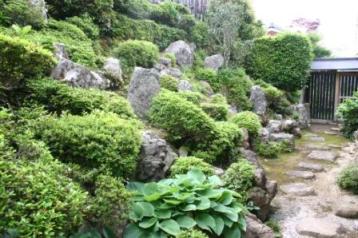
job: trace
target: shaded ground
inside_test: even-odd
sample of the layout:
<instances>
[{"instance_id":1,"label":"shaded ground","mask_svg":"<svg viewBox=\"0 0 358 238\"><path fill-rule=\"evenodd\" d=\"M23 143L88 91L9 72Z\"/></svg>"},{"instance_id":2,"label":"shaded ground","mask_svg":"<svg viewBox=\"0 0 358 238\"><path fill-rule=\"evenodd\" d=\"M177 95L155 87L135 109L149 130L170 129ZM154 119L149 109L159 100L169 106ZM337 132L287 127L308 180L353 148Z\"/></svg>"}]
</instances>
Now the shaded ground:
<instances>
[{"instance_id":1,"label":"shaded ground","mask_svg":"<svg viewBox=\"0 0 358 238\"><path fill-rule=\"evenodd\" d=\"M267 172L268 177L277 181L281 189L272 204L274 209L273 218L277 220L281 224L283 238L310 237L335 237L358 238L358 219L348 219L336 216L335 215L338 206L345 204L353 209L358 209L358 197L340 190L336 183L336 178L339 171L353 161L355 156L358 152L351 148L349 152L349 142L341 136L335 134L337 130L331 130L332 126L313 126L311 130L304 132L302 138L296 142L296 152L289 154L283 154L278 159L272 160L268 160L262 159L261 162ZM335 157L334 161L330 160Z\"/></svg>"}]
</instances>

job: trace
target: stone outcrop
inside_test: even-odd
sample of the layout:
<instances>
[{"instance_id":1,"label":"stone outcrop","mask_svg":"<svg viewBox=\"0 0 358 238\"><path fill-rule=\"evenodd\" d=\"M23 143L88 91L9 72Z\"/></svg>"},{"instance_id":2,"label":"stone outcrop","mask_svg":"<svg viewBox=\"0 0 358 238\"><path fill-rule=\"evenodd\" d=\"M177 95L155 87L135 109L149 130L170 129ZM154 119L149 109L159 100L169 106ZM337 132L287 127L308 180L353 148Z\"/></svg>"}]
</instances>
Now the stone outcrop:
<instances>
[{"instance_id":1,"label":"stone outcrop","mask_svg":"<svg viewBox=\"0 0 358 238\"><path fill-rule=\"evenodd\" d=\"M46 2L43 0L29 0L29 3L37 10L41 13L42 18L46 21L47 21L47 14L48 10L47 9Z\"/></svg>"},{"instance_id":2,"label":"stone outcrop","mask_svg":"<svg viewBox=\"0 0 358 238\"><path fill-rule=\"evenodd\" d=\"M180 69L172 67L167 67L169 68L165 68L160 71L160 73L161 77L163 75L168 75L178 79L181 79L182 77L182 71L181 73Z\"/></svg>"},{"instance_id":3,"label":"stone outcrop","mask_svg":"<svg viewBox=\"0 0 358 238\"><path fill-rule=\"evenodd\" d=\"M122 71L121 65L119 60L115 58L110 57L106 59L105 60L103 67L103 70L104 74L107 78L111 80L111 83L113 87L118 87L118 86L123 84Z\"/></svg>"},{"instance_id":4,"label":"stone outcrop","mask_svg":"<svg viewBox=\"0 0 358 238\"><path fill-rule=\"evenodd\" d=\"M209 56L205 58L204 64L206 68L209 68L214 70L217 71L224 65L224 57L220 54L214 54L216 55Z\"/></svg>"},{"instance_id":5,"label":"stone outcrop","mask_svg":"<svg viewBox=\"0 0 358 238\"><path fill-rule=\"evenodd\" d=\"M174 54L176 58L176 62L179 66L183 68L187 67L191 67L193 63L194 57L194 52L191 46L187 43L184 41L180 40L170 44L169 46L165 51L166 53L170 53Z\"/></svg>"},{"instance_id":6,"label":"stone outcrop","mask_svg":"<svg viewBox=\"0 0 358 238\"><path fill-rule=\"evenodd\" d=\"M308 128L310 125L310 118L309 105L307 104L297 104L292 107L293 111L297 113L298 115L298 123L301 128Z\"/></svg>"},{"instance_id":7,"label":"stone outcrop","mask_svg":"<svg viewBox=\"0 0 358 238\"><path fill-rule=\"evenodd\" d=\"M257 114L261 116L263 116L266 114L267 106L267 102L266 97L264 92L260 86L259 86L256 85L251 88L250 100L252 103L254 108L253 111Z\"/></svg>"},{"instance_id":8,"label":"stone outcrop","mask_svg":"<svg viewBox=\"0 0 358 238\"><path fill-rule=\"evenodd\" d=\"M271 228L264 224L254 215L250 213L247 216L246 214L246 219L247 227L246 232L244 236L246 238L275 238L275 235Z\"/></svg>"},{"instance_id":9,"label":"stone outcrop","mask_svg":"<svg viewBox=\"0 0 358 238\"><path fill-rule=\"evenodd\" d=\"M192 87L193 89L192 85L189 81L185 80L180 80L178 84L177 88L179 92L186 91L192 91Z\"/></svg>"},{"instance_id":10,"label":"stone outcrop","mask_svg":"<svg viewBox=\"0 0 358 238\"><path fill-rule=\"evenodd\" d=\"M319 160L323 161L334 162L336 159L337 158L337 154L335 152L323 150L313 150L308 156L309 159L314 160Z\"/></svg>"},{"instance_id":11,"label":"stone outcrop","mask_svg":"<svg viewBox=\"0 0 358 238\"><path fill-rule=\"evenodd\" d=\"M142 181L156 181L164 178L166 174L170 167L178 156L167 142L154 133L150 131L144 131L142 137L142 144L139 163L138 162L137 174L137 178Z\"/></svg>"},{"instance_id":12,"label":"stone outcrop","mask_svg":"<svg viewBox=\"0 0 358 238\"><path fill-rule=\"evenodd\" d=\"M158 94L160 90L160 86L159 75L157 71L153 69L147 69L136 67L134 71L129 85L128 96L128 100L137 116L143 119L147 119L147 115L150 108L151 102L154 96Z\"/></svg>"}]
</instances>

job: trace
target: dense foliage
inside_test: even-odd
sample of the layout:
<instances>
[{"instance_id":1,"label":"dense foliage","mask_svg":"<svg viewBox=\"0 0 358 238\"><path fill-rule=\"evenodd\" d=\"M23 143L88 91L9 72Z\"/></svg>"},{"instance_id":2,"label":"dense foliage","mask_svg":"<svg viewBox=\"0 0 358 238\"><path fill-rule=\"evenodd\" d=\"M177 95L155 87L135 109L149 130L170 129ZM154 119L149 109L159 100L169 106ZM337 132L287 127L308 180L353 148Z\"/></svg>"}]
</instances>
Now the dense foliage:
<instances>
[{"instance_id":1,"label":"dense foliage","mask_svg":"<svg viewBox=\"0 0 358 238\"><path fill-rule=\"evenodd\" d=\"M258 135L259 131L261 128L262 127L261 124L259 116L252 112L248 111L244 111L239 113L232 118L232 122L236 124L238 127L247 129L250 135L254 136Z\"/></svg>"},{"instance_id":2,"label":"dense foliage","mask_svg":"<svg viewBox=\"0 0 358 238\"><path fill-rule=\"evenodd\" d=\"M214 171L213 167L209 164L203 161L202 159L194 157L179 157L170 168L170 173L172 177L173 177L178 174L185 174L191 170L193 169L197 169L201 171L206 175L213 175Z\"/></svg>"},{"instance_id":3,"label":"dense foliage","mask_svg":"<svg viewBox=\"0 0 358 238\"><path fill-rule=\"evenodd\" d=\"M354 194L358 194L358 166L357 164L353 164L343 169L340 173L337 181L339 186L343 189L345 189L354 193Z\"/></svg>"},{"instance_id":4,"label":"dense foliage","mask_svg":"<svg viewBox=\"0 0 358 238\"><path fill-rule=\"evenodd\" d=\"M195 227L206 231L211 234L228 238L233 238L240 237L246 226L244 217L245 209L243 205L236 201L239 196L236 192L222 187L222 181L216 176L206 177L200 170L191 170L185 175L178 175L173 179L168 179L162 180L157 183L149 183L145 184L135 183L130 184L130 188L134 189L135 192L133 202L134 202L132 210L129 215L131 222L125 231L124 238L135 237L145 237L152 236L167 237L179 235L182 231L189 230Z\"/></svg>"},{"instance_id":5,"label":"dense foliage","mask_svg":"<svg viewBox=\"0 0 358 238\"><path fill-rule=\"evenodd\" d=\"M351 99L349 99L345 100L340 106L338 110L338 113L343 120L343 132L347 137L351 137L356 130L358 130L358 116L357 118L358 112L358 93L357 91Z\"/></svg>"},{"instance_id":6,"label":"dense foliage","mask_svg":"<svg viewBox=\"0 0 358 238\"><path fill-rule=\"evenodd\" d=\"M27 41L16 37L12 37L0 34L0 86L8 89L12 89L22 87L27 79L40 76L47 75L55 64L55 60L51 54L51 53L38 46Z\"/></svg>"},{"instance_id":7,"label":"dense foliage","mask_svg":"<svg viewBox=\"0 0 358 238\"><path fill-rule=\"evenodd\" d=\"M161 87L171 91L177 91L178 86L178 82L179 83L177 79L169 75L162 75L160 78L160 83Z\"/></svg>"},{"instance_id":8,"label":"dense foliage","mask_svg":"<svg viewBox=\"0 0 358 238\"><path fill-rule=\"evenodd\" d=\"M271 142L256 142L255 145L255 149L258 155L259 155L265 158L277 158L279 154L284 153L292 152L292 146L288 145L290 144L284 141L282 142L275 142L269 141Z\"/></svg>"},{"instance_id":9,"label":"dense foliage","mask_svg":"<svg viewBox=\"0 0 358 238\"><path fill-rule=\"evenodd\" d=\"M255 40L252 50L249 57L248 66L248 73L253 77L257 79L261 79L281 89L289 91L294 91L302 89L305 84L310 69L310 65L312 58L312 51L310 43L306 36L295 34L282 34L276 37L266 37Z\"/></svg>"},{"instance_id":10,"label":"dense foliage","mask_svg":"<svg viewBox=\"0 0 358 238\"><path fill-rule=\"evenodd\" d=\"M176 237L178 238L208 238L208 236L204 233L198 230L194 230L196 229L192 230L188 230L181 233Z\"/></svg>"},{"instance_id":11,"label":"dense foliage","mask_svg":"<svg viewBox=\"0 0 358 238\"><path fill-rule=\"evenodd\" d=\"M64 162L78 164L86 168L95 168L101 171L106 171L115 176L128 177L132 176L136 166L136 161L140 146L140 135L137 122L119 118L116 114L100 112L94 112L94 113L82 116L64 115L59 118L45 117L37 121L36 126L36 136L47 144L54 156Z\"/></svg>"}]
</instances>

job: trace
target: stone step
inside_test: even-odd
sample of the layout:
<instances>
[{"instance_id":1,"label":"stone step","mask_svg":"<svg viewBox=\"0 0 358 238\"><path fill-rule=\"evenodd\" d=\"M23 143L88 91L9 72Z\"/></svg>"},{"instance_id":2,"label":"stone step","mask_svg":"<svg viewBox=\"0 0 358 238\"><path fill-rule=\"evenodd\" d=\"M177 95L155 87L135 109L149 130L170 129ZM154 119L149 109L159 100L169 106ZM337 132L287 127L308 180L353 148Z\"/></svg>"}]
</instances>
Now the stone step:
<instances>
[{"instance_id":1,"label":"stone step","mask_svg":"<svg viewBox=\"0 0 358 238\"><path fill-rule=\"evenodd\" d=\"M339 237L342 233L343 229L342 225L337 223L333 222L326 218L306 218L296 225L296 230L299 234L303 236L307 236L315 238L334 238Z\"/></svg>"},{"instance_id":2,"label":"stone step","mask_svg":"<svg viewBox=\"0 0 358 238\"><path fill-rule=\"evenodd\" d=\"M286 194L290 195L301 196L309 196L316 195L315 191L313 187L303 183L290 183L292 184L288 184L280 186L280 190Z\"/></svg>"},{"instance_id":3,"label":"stone step","mask_svg":"<svg viewBox=\"0 0 358 238\"><path fill-rule=\"evenodd\" d=\"M290 171L286 173L288 176L293 177L305 179L313 179L315 178L315 174L309 171Z\"/></svg>"},{"instance_id":4,"label":"stone step","mask_svg":"<svg viewBox=\"0 0 358 238\"><path fill-rule=\"evenodd\" d=\"M323 150L313 150L308 156L309 159L316 160L332 162L336 162L335 161L337 158L337 154L335 152Z\"/></svg>"},{"instance_id":5,"label":"stone step","mask_svg":"<svg viewBox=\"0 0 358 238\"><path fill-rule=\"evenodd\" d=\"M322 165L313 163L304 162L300 162L298 165L298 169L306 171L319 172L320 172L324 171L324 167Z\"/></svg>"}]
</instances>

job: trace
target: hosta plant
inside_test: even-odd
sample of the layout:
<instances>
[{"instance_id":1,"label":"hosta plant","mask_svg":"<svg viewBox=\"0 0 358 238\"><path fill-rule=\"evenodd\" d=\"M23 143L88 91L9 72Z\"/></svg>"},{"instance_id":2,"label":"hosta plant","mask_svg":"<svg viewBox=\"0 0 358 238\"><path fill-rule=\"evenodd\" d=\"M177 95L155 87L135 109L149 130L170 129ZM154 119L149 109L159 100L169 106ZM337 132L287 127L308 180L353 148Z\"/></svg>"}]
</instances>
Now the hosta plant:
<instances>
[{"instance_id":1,"label":"hosta plant","mask_svg":"<svg viewBox=\"0 0 358 238\"><path fill-rule=\"evenodd\" d=\"M129 188L134 191L132 211L129 214L130 222L125 231L124 238L158 237L162 238L171 237L175 237L184 232L196 228L204 231L211 236L215 237L236 238L240 237L246 228L245 217L246 209L242 204L238 202L240 195L233 191L222 187L223 184L219 177L215 176L206 177L200 170L192 170L184 175L178 175L172 179L165 179L155 183L130 183Z\"/></svg>"}]
</instances>

